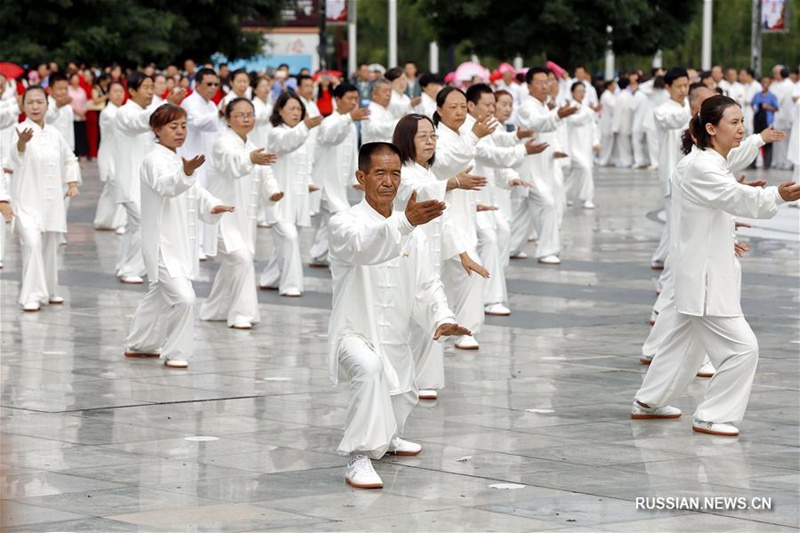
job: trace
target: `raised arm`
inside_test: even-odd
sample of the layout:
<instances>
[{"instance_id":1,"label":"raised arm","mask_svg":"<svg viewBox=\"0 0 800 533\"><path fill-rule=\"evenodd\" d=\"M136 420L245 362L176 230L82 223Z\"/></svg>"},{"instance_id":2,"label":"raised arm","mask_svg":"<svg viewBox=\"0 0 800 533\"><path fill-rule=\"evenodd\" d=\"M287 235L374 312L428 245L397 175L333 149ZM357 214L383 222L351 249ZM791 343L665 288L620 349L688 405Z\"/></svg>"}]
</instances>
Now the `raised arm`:
<instances>
[{"instance_id":1,"label":"raised arm","mask_svg":"<svg viewBox=\"0 0 800 533\"><path fill-rule=\"evenodd\" d=\"M292 128L275 127L270 130L267 145L271 151L280 154L285 154L293 152L302 146L308 138L311 130L302 121Z\"/></svg>"},{"instance_id":2,"label":"raised arm","mask_svg":"<svg viewBox=\"0 0 800 533\"><path fill-rule=\"evenodd\" d=\"M371 221L367 222L354 216L348 212L343 212L331 217L329 224L329 234L328 238L331 256L345 263L359 265L373 265L383 263L399 256L406 238L415 229L408 221L404 213L398 211L384 221L376 222Z\"/></svg>"}]
</instances>

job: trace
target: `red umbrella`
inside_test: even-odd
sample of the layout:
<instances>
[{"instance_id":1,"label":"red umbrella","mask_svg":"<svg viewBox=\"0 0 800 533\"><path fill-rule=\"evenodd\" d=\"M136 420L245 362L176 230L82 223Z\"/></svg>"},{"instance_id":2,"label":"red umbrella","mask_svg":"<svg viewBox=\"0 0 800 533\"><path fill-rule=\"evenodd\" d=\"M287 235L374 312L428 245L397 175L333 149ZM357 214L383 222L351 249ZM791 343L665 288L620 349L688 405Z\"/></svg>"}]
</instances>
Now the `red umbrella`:
<instances>
[{"instance_id":1,"label":"red umbrella","mask_svg":"<svg viewBox=\"0 0 800 533\"><path fill-rule=\"evenodd\" d=\"M320 70L314 74L312 78L314 82L319 81L321 76L326 75L332 78L342 78L344 74L340 71L334 70Z\"/></svg>"},{"instance_id":2,"label":"red umbrella","mask_svg":"<svg viewBox=\"0 0 800 533\"><path fill-rule=\"evenodd\" d=\"M1 74L8 79L15 79L24 73L24 69L16 64L7 62L0 62L0 74Z\"/></svg>"}]
</instances>

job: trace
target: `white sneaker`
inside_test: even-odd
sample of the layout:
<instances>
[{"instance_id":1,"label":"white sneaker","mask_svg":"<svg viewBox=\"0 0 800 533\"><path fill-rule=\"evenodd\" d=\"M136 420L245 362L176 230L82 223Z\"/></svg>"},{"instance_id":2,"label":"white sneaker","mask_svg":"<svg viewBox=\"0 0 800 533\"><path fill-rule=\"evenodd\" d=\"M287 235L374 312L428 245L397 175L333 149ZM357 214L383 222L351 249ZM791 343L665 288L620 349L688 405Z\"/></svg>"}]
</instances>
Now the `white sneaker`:
<instances>
[{"instance_id":1,"label":"white sneaker","mask_svg":"<svg viewBox=\"0 0 800 533\"><path fill-rule=\"evenodd\" d=\"M371 460L365 455L351 455L346 468L346 475L345 477L346 483L355 488L383 488L383 483L380 477L374 470Z\"/></svg>"},{"instance_id":2,"label":"white sneaker","mask_svg":"<svg viewBox=\"0 0 800 533\"><path fill-rule=\"evenodd\" d=\"M309 263L309 267L314 268L327 268L330 266L329 264L326 260L322 259L312 259Z\"/></svg>"},{"instance_id":3,"label":"white sneaker","mask_svg":"<svg viewBox=\"0 0 800 533\"><path fill-rule=\"evenodd\" d=\"M23 305L23 311L28 312L36 312L40 310L40 302L37 300L33 300L28 302Z\"/></svg>"},{"instance_id":4,"label":"white sneaker","mask_svg":"<svg viewBox=\"0 0 800 533\"><path fill-rule=\"evenodd\" d=\"M650 264L650 268L653 270L663 270L664 268L664 262L659 260L652 260Z\"/></svg>"},{"instance_id":5,"label":"white sneaker","mask_svg":"<svg viewBox=\"0 0 800 533\"><path fill-rule=\"evenodd\" d=\"M115 234L120 236L125 234L126 232L127 231L125 226L123 226L116 228L115 233Z\"/></svg>"},{"instance_id":6,"label":"white sneaker","mask_svg":"<svg viewBox=\"0 0 800 533\"><path fill-rule=\"evenodd\" d=\"M203 252L199 252L198 256L198 260L202 262L204 262L208 260L208 256L204 253Z\"/></svg>"},{"instance_id":7,"label":"white sneaker","mask_svg":"<svg viewBox=\"0 0 800 533\"><path fill-rule=\"evenodd\" d=\"M188 361L184 360L173 359L169 359L165 361L165 367L169 368L178 369L185 369L189 367Z\"/></svg>"},{"instance_id":8,"label":"white sneaker","mask_svg":"<svg viewBox=\"0 0 800 533\"><path fill-rule=\"evenodd\" d=\"M465 335L458 338L455 345L456 349L469 350L479 350L479 344L475 338L471 335Z\"/></svg>"},{"instance_id":9,"label":"white sneaker","mask_svg":"<svg viewBox=\"0 0 800 533\"><path fill-rule=\"evenodd\" d=\"M706 361L697 372L696 376L702 378L709 378L713 377L716 371L714 366L708 361Z\"/></svg>"},{"instance_id":10,"label":"white sneaker","mask_svg":"<svg viewBox=\"0 0 800 533\"><path fill-rule=\"evenodd\" d=\"M634 401L631 411L631 419L675 419L680 417L682 413L679 409L669 406L655 408L651 407L647 407L637 401Z\"/></svg>"},{"instance_id":11,"label":"white sneaker","mask_svg":"<svg viewBox=\"0 0 800 533\"><path fill-rule=\"evenodd\" d=\"M128 284L142 284L144 280L141 276L122 276L119 278L121 283Z\"/></svg>"},{"instance_id":12,"label":"white sneaker","mask_svg":"<svg viewBox=\"0 0 800 533\"><path fill-rule=\"evenodd\" d=\"M251 330L253 325L249 322L237 322L230 326L232 329L243 330Z\"/></svg>"},{"instance_id":13,"label":"white sneaker","mask_svg":"<svg viewBox=\"0 0 800 533\"><path fill-rule=\"evenodd\" d=\"M513 253L510 255L510 259L520 260L523 259L527 259L528 255L524 252L519 252Z\"/></svg>"},{"instance_id":14,"label":"white sneaker","mask_svg":"<svg viewBox=\"0 0 800 533\"><path fill-rule=\"evenodd\" d=\"M281 292L281 296L288 297L300 297L302 293L301 292L300 290L296 289L289 289L282 293Z\"/></svg>"},{"instance_id":15,"label":"white sneaker","mask_svg":"<svg viewBox=\"0 0 800 533\"><path fill-rule=\"evenodd\" d=\"M431 389L420 389L418 392L418 398L422 400L434 400L438 399L438 391Z\"/></svg>"},{"instance_id":16,"label":"white sneaker","mask_svg":"<svg viewBox=\"0 0 800 533\"><path fill-rule=\"evenodd\" d=\"M597 206L590 200L586 200L583 204L583 208L586 209L596 209Z\"/></svg>"},{"instance_id":17,"label":"white sneaker","mask_svg":"<svg viewBox=\"0 0 800 533\"><path fill-rule=\"evenodd\" d=\"M399 437L395 437L390 444L387 453L392 455L401 456L417 456L422 450L422 446L416 443L405 440Z\"/></svg>"},{"instance_id":18,"label":"white sneaker","mask_svg":"<svg viewBox=\"0 0 800 533\"><path fill-rule=\"evenodd\" d=\"M658 314L657 312L653 310L651 313L651 317L649 323L652 326L654 326L657 318Z\"/></svg>"},{"instance_id":19,"label":"white sneaker","mask_svg":"<svg viewBox=\"0 0 800 533\"><path fill-rule=\"evenodd\" d=\"M653 357L653 355L642 354L640 358L640 363L646 365L650 365L652 361Z\"/></svg>"},{"instance_id":20,"label":"white sneaker","mask_svg":"<svg viewBox=\"0 0 800 533\"><path fill-rule=\"evenodd\" d=\"M549 255L542 257L538 258L538 262L544 264L553 265L557 265L561 263L561 260L555 255Z\"/></svg>"},{"instance_id":21,"label":"white sneaker","mask_svg":"<svg viewBox=\"0 0 800 533\"><path fill-rule=\"evenodd\" d=\"M51 296L49 299L49 304L63 304L65 300L64 299L63 297L57 296Z\"/></svg>"},{"instance_id":22,"label":"white sneaker","mask_svg":"<svg viewBox=\"0 0 800 533\"><path fill-rule=\"evenodd\" d=\"M505 305L498 303L493 304L485 305L485 314L492 316L508 316L511 314L509 309Z\"/></svg>"},{"instance_id":23,"label":"white sneaker","mask_svg":"<svg viewBox=\"0 0 800 533\"><path fill-rule=\"evenodd\" d=\"M733 424L707 422L694 419L692 428L695 432L713 435L734 437L739 435L739 430Z\"/></svg>"}]
</instances>

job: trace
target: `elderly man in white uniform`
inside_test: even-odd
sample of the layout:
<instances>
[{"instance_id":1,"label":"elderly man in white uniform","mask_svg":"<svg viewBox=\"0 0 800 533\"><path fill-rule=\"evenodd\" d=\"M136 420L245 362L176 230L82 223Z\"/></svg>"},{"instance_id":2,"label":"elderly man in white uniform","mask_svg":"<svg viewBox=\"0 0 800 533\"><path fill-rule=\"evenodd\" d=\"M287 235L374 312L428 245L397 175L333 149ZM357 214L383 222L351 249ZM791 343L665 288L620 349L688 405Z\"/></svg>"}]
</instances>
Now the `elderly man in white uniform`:
<instances>
[{"instance_id":1,"label":"elderly man in white uniform","mask_svg":"<svg viewBox=\"0 0 800 533\"><path fill-rule=\"evenodd\" d=\"M332 89L336 104L336 110L321 123L317 137L316 162L312 171L313 180L322 190L322 197L317 228L310 252L312 267L328 266L328 223L331 216L350 207L347 197L348 188L355 183L355 173L358 155L358 137L356 123L369 117L370 113L369 109L359 107L358 89L350 83L343 83Z\"/></svg>"},{"instance_id":2,"label":"elderly man in white uniform","mask_svg":"<svg viewBox=\"0 0 800 533\"><path fill-rule=\"evenodd\" d=\"M417 202L413 192L404 211L393 211L393 203L401 178L401 158L398 148L388 143L372 143L363 146L359 155L358 181L365 189L365 200L331 218L329 236L331 267L333 278L333 309L328 330L331 377L335 383L340 373L351 379L344 435L337 451L349 455L345 481L355 488L382 488L383 482L373 467L371 459L380 459L386 453L403 456L414 456L422 451L421 445L401 439L406 419L417 402L414 363L409 344L412 320L435 339L445 336L468 334L468 330L455 323L453 312L448 307L441 282L432 265L424 233L414 228L441 216L446 204L435 200Z\"/></svg>"},{"instance_id":3,"label":"elderly man in white uniform","mask_svg":"<svg viewBox=\"0 0 800 533\"><path fill-rule=\"evenodd\" d=\"M362 144L374 142L391 142L394 130L399 118L395 117L388 108L391 100L392 88L391 83L384 78L380 78L373 83L372 96L372 100L368 107L371 111L369 118L363 121L361 128Z\"/></svg>"}]
</instances>

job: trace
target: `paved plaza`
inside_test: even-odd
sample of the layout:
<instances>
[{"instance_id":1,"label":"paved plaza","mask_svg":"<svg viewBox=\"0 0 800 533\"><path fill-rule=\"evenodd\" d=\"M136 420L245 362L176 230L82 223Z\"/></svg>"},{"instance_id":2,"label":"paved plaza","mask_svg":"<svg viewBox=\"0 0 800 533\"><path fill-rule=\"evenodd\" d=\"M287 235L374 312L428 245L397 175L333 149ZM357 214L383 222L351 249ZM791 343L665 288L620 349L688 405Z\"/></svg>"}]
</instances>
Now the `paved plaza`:
<instances>
[{"instance_id":1,"label":"paved plaza","mask_svg":"<svg viewBox=\"0 0 800 533\"><path fill-rule=\"evenodd\" d=\"M17 241L9 245L0 279L2 374L0 464L2 475L1 527L4 532L41 531L440 531L791 531L800 527L800 344L799 319L800 210L784 206L774 221L754 221L748 240L753 249L743 260L743 308L760 342L761 358L749 406L738 438L712 437L691 432L691 415L708 382L698 379L676 404L685 414L677 421L631 421L629 407L646 369L638 362L655 296L655 275L648 264L661 232L659 189L654 171L597 170L597 211L569 209L563 223L562 266L541 266L532 259L512 262L508 272L511 318L488 318L477 353L445 349L446 388L437 401L422 401L409 418L405 437L424 445L420 456L386 458L374 464L386 487L381 490L355 490L344 483L345 458L335 454L344 422L347 386L332 387L328 376L326 331L331 304L331 282L328 270L307 269L303 298L281 298L274 292L259 292L263 322L250 332L235 331L220 323L196 323L197 350L188 370L167 370L155 360L125 360L121 348L132 314L147 288L121 285L113 275L119 236L91 227L99 186L94 162L84 168L85 186L71 207L68 245L60 250L62 306L48 306L38 313L23 313L18 306L20 255ZM650 509L637 508L637 498L697 498L701 509ZM200 299L208 296L217 262L202 264L202 279L194 285ZM272 248L271 230L259 229L258 268L263 268ZM790 172L765 173L771 185L790 179ZM312 235L305 231L301 247L306 252ZM771 510L756 509L760 502L771 504Z\"/></svg>"}]
</instances>

